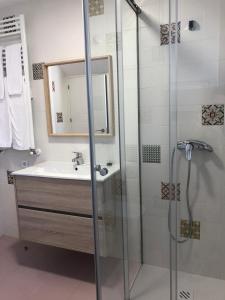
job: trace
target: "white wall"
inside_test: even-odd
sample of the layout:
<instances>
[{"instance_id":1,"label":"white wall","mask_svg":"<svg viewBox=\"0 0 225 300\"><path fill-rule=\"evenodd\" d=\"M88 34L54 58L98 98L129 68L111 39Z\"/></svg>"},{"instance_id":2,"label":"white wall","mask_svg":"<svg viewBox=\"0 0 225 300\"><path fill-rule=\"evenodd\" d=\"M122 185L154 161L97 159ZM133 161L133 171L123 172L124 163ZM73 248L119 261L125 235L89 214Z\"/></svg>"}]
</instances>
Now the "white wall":
<instances>
[{"instance_id":1,"label":"white wall","mask_svg":"<svg viewBox=\"0 0 225 300\"><path fill-rule=\"evenodd\" d=\"M26 22L30 65L30 71L32 63L47 62L75 58L80 58L84 57L83 25L81 0L67 0L63 1L59 0L32 0L27 2L21 3L7 8L1 9L0 16L6 16L14 14L24 14ZM36 161L53 160L71 161L72 157L72 151L80 151L84 153L85 162L89 161L89 150L88 139L84 138L49 138L47 134L44 91L42 80L32 81L34 123L36 146L42 149L42 155ZM32 165L36 160L29 156L26 152L22 153L14 151L8 151L0 156L0 218L3 223L4 233L13 236L17 236L16 205L15 207L14 188L12 185L7 185L6 170L13 170L21 168L22 161L28 161ZM115 32L115 23L110 10L106 8L104 17L107 21L107 25L104 29L98 25L97 17L92 17L93 40L100 31L105 40L106 48L102 48L101 44L92 45L96 52L92 55L102 55L110 54L114 55L113 61L114 65L114 70L116 73L115 46L115 42L107 41L105 35L109 32ZM119 156L115 154L114 147L115 138L105 140L101 138L96 143L97 161L104 164L108 161L115 161Z\"/></svg>"}]
</instances>

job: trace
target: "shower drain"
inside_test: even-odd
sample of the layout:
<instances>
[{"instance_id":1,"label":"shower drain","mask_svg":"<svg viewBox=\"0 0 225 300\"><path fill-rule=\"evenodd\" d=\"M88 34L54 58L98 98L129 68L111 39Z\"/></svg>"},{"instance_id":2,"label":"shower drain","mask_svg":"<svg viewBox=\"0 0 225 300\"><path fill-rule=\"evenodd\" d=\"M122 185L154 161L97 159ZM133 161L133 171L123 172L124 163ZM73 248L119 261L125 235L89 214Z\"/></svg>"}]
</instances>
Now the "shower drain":
<instances>
[{"instance_id":1,"label":"shower drain","mask_svg":"<svg viewBox=\"0 0 225 300\"><path fill-rule=\"evenodd\" d=\"M191 291L189 290L188 290L183 289L179 291L178 294L178 300L183 300L187 299L189 300L193 300L193 295Z\"/></svg>"}]
</instances>

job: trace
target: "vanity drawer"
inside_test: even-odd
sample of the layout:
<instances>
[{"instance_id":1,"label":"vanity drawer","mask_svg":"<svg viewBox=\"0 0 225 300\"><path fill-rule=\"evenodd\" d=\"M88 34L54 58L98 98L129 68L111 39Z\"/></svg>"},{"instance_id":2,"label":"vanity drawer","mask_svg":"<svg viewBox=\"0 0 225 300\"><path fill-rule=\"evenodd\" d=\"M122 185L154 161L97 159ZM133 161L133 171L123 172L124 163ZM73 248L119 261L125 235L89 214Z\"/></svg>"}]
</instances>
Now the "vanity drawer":
<instances>
[{"instance_id":1,"label":"vanity drawer","mask_svg":"<svg viewBox=\"0 0 225 300\"><path fill-rule=\"evenodd\" d=\"M59 214L26 209L22 208L18 208L20 235L21 240L30 241L63 248L93 254L94 252L93 225L92 218L79 217L75 216ZM102 222L100 219L99 221L101 224Z\"/></svg>"},{"instance_id":2,"label":"vanity drawer","mask_svg":"<svg viewBox=\"0 0 225 300\"><path fill-rule=\"evenodd\" d=\"M17 201L18 205L24 205L22 206L41 208L61 211L70 212L87 215L92 215L91 187L90 181L66 180L34 177L16 176L16 193Z\"/></svg>"}]
</instances>

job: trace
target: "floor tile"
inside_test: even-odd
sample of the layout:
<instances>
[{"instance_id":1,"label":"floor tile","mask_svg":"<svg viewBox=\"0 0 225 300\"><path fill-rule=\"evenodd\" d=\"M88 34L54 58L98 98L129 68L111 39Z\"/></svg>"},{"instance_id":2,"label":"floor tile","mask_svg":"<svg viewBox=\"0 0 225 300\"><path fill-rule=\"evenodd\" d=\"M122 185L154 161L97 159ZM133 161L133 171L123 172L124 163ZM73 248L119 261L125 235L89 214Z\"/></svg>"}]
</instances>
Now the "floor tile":
<instances>
[{"instance_id":1,"label":"floor tile","mask_svg":"<svg viewBox=\"0 0 225 300\"><path fill-rule=\"evenodd\" d=\"M9 300L63 300L68 300L77 299L96 300L96 296L94 274L94 256L67 250L31 243L20 242L15 239L4 237L0 237L0 299ZM24 246L29 247L26 252Z\"/></svg>"}]
</instances>

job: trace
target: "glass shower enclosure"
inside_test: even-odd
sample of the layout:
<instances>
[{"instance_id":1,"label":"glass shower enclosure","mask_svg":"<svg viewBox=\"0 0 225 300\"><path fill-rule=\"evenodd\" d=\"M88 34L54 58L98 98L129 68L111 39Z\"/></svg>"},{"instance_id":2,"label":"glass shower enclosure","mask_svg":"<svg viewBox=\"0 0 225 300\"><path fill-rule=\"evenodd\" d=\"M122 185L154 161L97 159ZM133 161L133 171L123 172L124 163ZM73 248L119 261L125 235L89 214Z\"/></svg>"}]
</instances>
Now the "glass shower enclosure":
<instances>
[{"instance_id":1,"label":"glass shower enclosure","mask_svg":"<svg viewBox=\"0 0 225 300\"><path fill-rule=\"evenodd\" d=\"M93 5L92 1L84 0L87 74L88 78L90 143L92 162L92 170L93 204L95 217L96 267L97 289L98 299L131 299L135 300L188 299L202 300L221 299L225 298L224 227L225 206L224 173L224 114L225 96L224 47L225 43L224 26L225 1L221 0L194 1L162 0L105 0L98 11L89 16L89 9ZM105 54L111 55L113 63L115 123L115 135L106 140L96 138L94 130L95 117L93 113L92 80L92 57ZM98 172L106 162L101 162L102 143L107 145L113 165L117 165L118 169L113 197L114 209L113 222L106 230L107 237L115 237L109 252L101 253L101 232L106 226L98 212Z\"/></svg>"},{"instance_id":2,"label":"glass shower enclosure","mask_svg":"<svg viewBox=\"0 0 225 300\"><path fill-rule=\"evenodd\" d=\"M104 15L90 17L90 11L91 1L84 1L84 10L86 45L86 66L89 97L89 115L90 147L92 166L92 177L93 207L95 218L95 226L97 295L97 299L129 299L131 290L142 263L142 225L141 202L140 132L139 121L140 116L139 97L139 76L138 35L138 19L136 10L131 7L129 2L104 1ZM107 54L111 56L113 77L115 133L110 139L97 138L94 131L96 120L93 111L94 103L92 89L93 66L92 58ZM99 221L99 214L98 179L99 173L107 163L111 163L118 168L117 174L111 180L115 188L110 191L114 204L109 213L111 219L114 219L114 224L103 225L105 233L112 244L106 253L102 253L102 225ZM101 158L101 143L107 144L114 161L103 162ZM108 200L109 195L105 194L106 199Z\"/></svg>"},{"instance_id":3,"label":"glass shower enclosure","mask_svg":"<svg viewBox=\"0 0 225 300\"><path fill-rule=\"evenodd\" d=\"M83 0L85 33L87 86L88 95L90 147L95 246L95 256L97 299L101 300L156 299L177 299L177 202L179 195L177 179L176 159L177 155L177 121L176 86L177 38L178 29L176 0L163 1L162 8L163 22L167 27L161 29L167 36L167 47L161 48L159 53L157 36L160 27L145 10L140 8L134 0L105 0L99 8L102 12L93 10L93 1ZM95 74L93 66L93 59L103 55L111 56L113 77L115 134L108 139L96 136L95 127L97 120L94 113L95 101L93 96L92 79ZM102 215L98 187L99 176L104 173L104 168L112 165L117 168L117 172L105 186L104 190L107 215ZM108 161L102 161L103 144L109 155ZM164 119L160 119L160 125L155 117L157 113L163 113ZM106 237L107 242L110 247L104 244L103 233ZM113 204L106 206L110 199ZM157 284L162 283L162 287L157 288ZM148 9L152 6L146 1ZM167 28L173 26L173 32ZM160 106L157 102L157 98L161 101ZM162 57L164 63L159 63Z\"/></svg>"}]
</instances>

